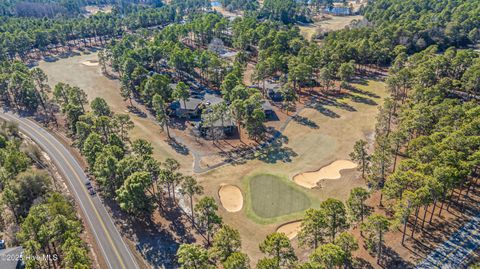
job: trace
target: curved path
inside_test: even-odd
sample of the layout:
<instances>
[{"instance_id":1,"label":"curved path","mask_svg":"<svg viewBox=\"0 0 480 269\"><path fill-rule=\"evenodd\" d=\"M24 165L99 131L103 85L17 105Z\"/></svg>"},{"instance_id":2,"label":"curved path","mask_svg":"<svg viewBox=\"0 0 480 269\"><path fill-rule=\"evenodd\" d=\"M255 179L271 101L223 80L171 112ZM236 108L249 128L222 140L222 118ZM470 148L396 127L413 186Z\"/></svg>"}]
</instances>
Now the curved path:
<instances>
[{"instance_id":1,"label":"curved path","mask_svg":"<svg viewBox=\"0 0 480 269\"><path fill-rule=\"evenodd\" d=\"M127 245L126 245L99 197L90 195L85 188L85 183L88 179L83 170L75 158L65 147L65 146L47 131L33 121L8 112L0 111L0 118L17 123L20 131L33 139L49 156L55 164L58 170L64 177L68 183L70 189L77 201L86 218L86 222L93 233L99 247L106 263L109 269L138 269L139 267Z\"/></svg>"}]
</instances>

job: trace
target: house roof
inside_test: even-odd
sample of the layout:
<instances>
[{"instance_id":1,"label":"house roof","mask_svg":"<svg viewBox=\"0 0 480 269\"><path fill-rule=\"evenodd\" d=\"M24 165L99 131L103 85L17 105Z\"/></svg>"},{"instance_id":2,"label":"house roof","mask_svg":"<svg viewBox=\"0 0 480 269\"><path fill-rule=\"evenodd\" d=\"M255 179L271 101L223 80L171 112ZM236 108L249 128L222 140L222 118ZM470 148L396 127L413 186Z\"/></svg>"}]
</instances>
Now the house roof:
<instances>
[{"instance_id":1,"label":"house roof","mask_svg":"<svg viewBox=\"0 0 480 269\"><path fill-rule=\"evenodd\" d=\"M223 122L222 119L218 119L207 126L208 125L203 125L203 127L207 127L205 128L212 127L225 127L236 126L236 122L235 121L231 115L227 115L223 118ZM205 114L202 114L201 120L203 124L205 119Z\"/></svg>"},{"instance_id":2,"label":"house roof","mask_svg":"<svg viewBox=\"0 0 480 269\"><path fill-rule=\"evenodd\" d=\"M2 259L0 258L0 268L5 269L16 269L18 264L21 261L14 259L9 259L11 260L6 259ZM20 255L23 251L22 247L15 247L17 248L12 248L0 250L0 257L6 257L8 256L6 255L11 255L12 257L16 257Z\"/></svg>"},{"instance_id":3,"label":"house roof","mask_svg":"<svg viewBox=\"0 0 480 269\"><path fill-rule=\"evenodd\" d=\"M196 110L203 102L203 100L199 98L191 97L184 101L183 103L183 101L178 102L180 103L180 108L186 110Z\"/></svg>"},{"instance_id":4,"label":"house roof","mask_svg":"<svg viewBox=\"0 0 480 269\"><path fill-rule=\"evenodd\" d=\"M262 108L264 111L268 111L273 110L273 106L271 104L268 100L263 100L262 107Z\"/></svg>"},{"instance_id":5,"label":"house roof","mask_svg":"<svg viewBox=\"0 0 480 269\"><path fill-rule=\"evenodd\" d=\"M223 102L224 100L223 98L215 94L206 92L202 95L199 95L195 97L189 97L185 102L181 101L179 103L179 107L182 109L191 110L195 110L202 104L208 105L212 105Z\"/></svg>"},{"instance_id":6,"label":"house roof","mask_svg":"<svg viewBox=\"0 0 480 269\"><path fill-rule=\"evenodd\" d=\"M331 7L329 8L325 8L325 12L335 14L346 15L350 15L351 13L351 9L348 7Z\"/></svg>"}]
</instances>

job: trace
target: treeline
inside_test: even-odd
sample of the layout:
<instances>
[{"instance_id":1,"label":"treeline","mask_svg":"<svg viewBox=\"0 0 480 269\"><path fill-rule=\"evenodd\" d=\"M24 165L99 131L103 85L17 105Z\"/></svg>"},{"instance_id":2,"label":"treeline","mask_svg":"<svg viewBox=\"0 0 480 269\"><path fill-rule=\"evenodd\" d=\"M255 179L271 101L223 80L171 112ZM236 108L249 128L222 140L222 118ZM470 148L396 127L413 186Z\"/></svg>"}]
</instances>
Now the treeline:
<instances>
[{"instance_id":1,"label":"treeline","mask_svg":"<svg viewBox=\"0 0 480 269\"><path fill-rule=\"evenodd\" d=\"M117 37L128 31L155 26L161 26L176 20L176 11L170 7L164 7L162 8L139 8L135 11L123 16L115 12L108 14L101 13L87 18L82 18L62 19L64 18L50 19L20 18L4 17L0 17L0 58L14 59L18 57L24 61L28 53L33 50L37 50L43 53L50 49L58 52L58 47L68 47L69 50L76 46L84 46L91 45L92 41L104 44L106 40Z\"/></svg>"},{"instance_id":2,"label":"treeline","mask_svg":"<svg viewBox=\"0 0 480 269\"><path fill-rule=\"evenodd\" d=\"M396 49L399 45L405 48L407 53L411 54L425 49L431 45L437 45L441 51L451 46L462 47L478 42L480 38L480 23L477 19L480 15L480 3L476 1L455 1L445 0L432 2L427 0L421 1L405 1L399 2L388 0L372 2L365 10L365 16L374 26L363 27L333 32L328 35L324 43L324 50L331 56L329 60L347 62L353 59L356 63L383 66L388 66L402 50Z\"/></svg>"},{"instance_id":3,"label":"treeline","mask_svg":"<svg viewBox=\"0 0 480 269\"><path fill-rule=\"evenodd\" d=\"M373 3L365 8L365 17L370 21L374 23L377 27L382 28L391 33L390 36L399 44L405 45L409 51L415 51L422 50L433 44L438 45L441 50L445 49L451 46L465 46L479 40L480 36L480 21L477 19L480 15L480 2L473 0L462 1L454 0L431 1L425 0L416 1L412 0L402 1L401 3L390 0L373 1Z\"/></svg>"},{"instance_id":4,"label":"treeline","mask_svg":"<svg viewBox=\"0 0 480 269\"><path fill-rule=\"evenodd\" d=\"M245 127L250 137L256 140L262 140L265 136L265 127L263 123L265 115L261 107L261 95L258 90L245 87L242 82L243 72L246 63L242 58L243 51L237 57L234 63L230 64L214 52L207 49L207 45L215 38L222 39L229 43L229 38L226 34L228 21L217 14L206 14L184 24L174 24L167 27L158 33L153 41L145 43L142 37L128 36L109 48L106 52L101 54L100 60L102 67L109 63L115 71L119 72L122 85L122 94L126 100L134 98L140 99L148 107L153 110L160 124L166 129L168 134L169 119L168 106L174 101L184 102L189 96L188 89L196 79L207 85L221 90L227 102L218 106L216 118L227 118L227 114L232 115L241 127ZM170 87L171 82L186 82L185 87L175 88Z\"/></svg>"},{"instance_id":5,"label":"treeline","mask_svg":"<svg viewBox=\"0 0 480 269\"><path fill-rule=\"evenodd\" d=\"M346 62L339 60L337 52L330 51L312 42L307 41L301 36L298 27L288 27L277 22L267 21L258 24L255 17L246 17L234 21L232 27L233 30L232 41L234 47L257 54L256 64L253 76L253 80L260 84L261 88L265 91L264 86L266 80L273 77L280 78L281 81L285 83L283 87L283 95L292 98L285 98L286 101L293 101L296 97L303 87L312 87L322 84L327 91L332 88L334 80L338 79L345 82L349 81L355 74L357 67L354 61L348 61Z\"/></svg>"},{"instance_id":6,"label":"treeline","mask_svg":"<svg viewBox=\"0 0 480 269\"><path fill-rule=\"evenodd\" d=\"M7 1L3 1L0 5L0 16L40 18L67 17L74 17L79 15L85 13L84 6L91 5L103 5L110 4L123 13L127 12L133 8L134 8L133 4L139 4L150 5L154 7L159 7L163 5L162 0L11 0Z\"/></svg>"},{"instance_id":7,"label":"treeline","mask_svg":"<svg viewBox=\"0 0 480 269\"><path fill-rule=\"evenodd\" d=\"M6 241L7 246L14 247L20 244L23 248L23 255L26 268L93 268L89 255L89 250L81 238L83 226L77 217L73 202L54 190L52 177L45 171L40 168L45 166L40 151L33 145L29 144L22 140L15 125L8 122L2 122L0 128L0 204L3 213L0 217L0 232Z\"/></svg>"},{"instance_id":8,"label":"treeline","mask_svg":"<svg viewBox=\"0 0 480 269\"><path fill-rule=\"evenodd\" d=\"M347 231L352 223L360 224L362 233L365 237L368 250L376 254L379 260L381 259L385 233L390 230L391 222L384 216L377 214L371 214L371 209L365 205L365 201L370 197L370 193L362 188L355 188L351 191L346 205L337 199L327 199L321 203L318 209L310 209L305 212L305 216L302 222L298 238L300 246L310 251L309 259L305 262L299 261L288 237L283 233L276 232L268 235L259 245L259 249L266 256L257 261L256 269L309 268L336 268L342 266L352 266L356 262L351 253L359 248L358 241L352 234ZM224 269L251 269L249 256L241 252L241 239L238 231L223 223L221 218L216 214L217 208L212 198L206 197L199 201L194 210L199 214L198 221L204 221L209 233L214 234L212 242L208 236L205 245L195 244L182 244L178 250L177 255L179 264L185 269L202 268L217 268L221 265ZM202 213L208 208L208 216Z\"/></svg>"},{"instance_id":9,"label":"treeline","mask_svg":"<svg viewBox=\"0 0 480 269\"><path fill-rule=\"evenodd\" d=\"M253 11L258 9L259 8L259 4L257 0L220 0L221 5L228 11L236 11L240 10L245 11Z\"/></svg>"},{"instance_id":10,"label":"treeline","mask_svg":"<svg viewBox=\"0 0 480 269\"><path fill-rule=\"evenodd\" d=\"M104 195L117 201L123 210L137 217L149 218L155 208L165 210L177 204L176 191L180 189L181 193L189 197L193 208L193 196L203 193L202 189L192 177L183 175L178 171L180 167L179 163L171 158L161 163L153 158L153 148L149 142L142 139L131 141L129 137L129 132L134 126L128 114L116 114L111 111L106 101L100 98L95 98L90 104L90 110L86 108L87 102L85 93L81 89L61 83L56 85L54 92L55 99L62 108L70 135L75 139L75 143L88 163L89 170L94 176Z\"/></svg>"},{"instance_id":11,"label":"treeline","mask_svg":"<svg viewBox=\"0 0 480 269\"><path fill-rule=\"evenodd\" d=\"M3 1L0 4L0 16L34 17L39 18L45 17L64 16L79 14L84 1L80 0L11 0L9 1Z\"/></svg>"},{"instance_id":12,"label":"treeline","mask_svg":"<svg viewBox=\"0 0 480 269\"><path fill-rule=\"evenodd\" d=\"M54 114L56 107L49 96L50 89L47 76L41 69L37 68L30 69L22 63L17 61L12 62L4 61L0 61L0 102L4 106L19 112L24 112L41 116L43 121L47 123L56 121Z\"/></svg>"},{"instance_id":13,"label":"treeline","mask_svg":"<svg viewBox=\"0 0 480 269\"><path fill-rule=\"evenodd\" d=\"M435 213L442 214L446 203L448 210L453 203L462 212L468 200L468 195L477 182L480 162L480 132L479 123L480 109L475 101L466 102L454 97L454 90L471 91L472 77L478 78L479 54L470 50L458 50L451 48L439 55L437 47L433 46L408 58L405 52L399 55L396 59L387 82L392 94L381 109L376 128L375 149L371 155L367 154L366 141L358 141L351 156L357 161L371 188L380 191L387 200L386 204L389 211L394 213L397 223L403 225L403 245L407 227L411 223L411 237L420 226L422 231L427 223L431 224Z\"/></svg>"}]
</instances>

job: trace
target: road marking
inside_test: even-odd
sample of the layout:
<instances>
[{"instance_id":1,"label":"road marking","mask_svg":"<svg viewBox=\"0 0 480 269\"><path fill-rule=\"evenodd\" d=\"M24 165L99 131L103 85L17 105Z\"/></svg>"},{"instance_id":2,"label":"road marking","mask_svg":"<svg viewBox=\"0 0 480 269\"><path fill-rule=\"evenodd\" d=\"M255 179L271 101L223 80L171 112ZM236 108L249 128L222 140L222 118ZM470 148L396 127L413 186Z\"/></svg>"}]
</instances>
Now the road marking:
<instances>
[{"instance_id":1,"label":"road marking","mask_svg":"<svg viewBox=\"0 0 480 269\"><path fill-rule=\"evenodd\" d=\"M117 249L111 238L110 234L107 229L101 217L92 201L92 199L87 199L93 209L94 212L99 220L101 225L107 236L107 238L110 243L113 247L114 252L121 264L122 268L126 269L122 259L121 259ZM82 189L84 193L87 197L90 197L90 195L83 186L84 182L79 178L79 176L76 171L67 159L63 153L59 150L56 151L61 155L61 158L66 162L67 166L71 169L74 174L75 179L80 183L81 183ZM47 141L47 143L55 149L56 147L45 136L35 130L33 130L33 131Z\"/></svg>"},{"instance_id":2,"label":"road marking","mask_svg":"<svg viewBox=\"0 0 480 269\"><path fill-rule=\"evenodd\" d=\"M77 172L72 166L63 153L54 146L50 141L51 140L45 137L45 136L29 126L25 125L32 131L44 139L54 149L61 155L62 159L66 162L67 166L71 169L77 182L81 183L82 189L84 193L87 197L91 197L90 196L83 187L84 183L80 178ZM127 269L123 261L120 257L118 250L113 242L109 232L106 228L105 224L102 219L91 199L87 199L90 204L100 223L107 236L107 238L114 251L117 258L120 261L122 268ZM76 192L80 202L83 204L76 190L72 184L72 188ZM113 268L111 265L106 257L107 262L111 268ZM85 215L89 216L84 208ZM92 226L94 225L89 218L89 220ZM100 240L95 232L98 241L100 242ZM106 254L104 250L102 246L103 253ZM10 120L12 117L9 114ZM115 231L116 229L115 225L114 227ZM127 249L128 253L129 251L128 247ZM15 118L12 119L16 120Z\"/></svg>"}]
</instances>

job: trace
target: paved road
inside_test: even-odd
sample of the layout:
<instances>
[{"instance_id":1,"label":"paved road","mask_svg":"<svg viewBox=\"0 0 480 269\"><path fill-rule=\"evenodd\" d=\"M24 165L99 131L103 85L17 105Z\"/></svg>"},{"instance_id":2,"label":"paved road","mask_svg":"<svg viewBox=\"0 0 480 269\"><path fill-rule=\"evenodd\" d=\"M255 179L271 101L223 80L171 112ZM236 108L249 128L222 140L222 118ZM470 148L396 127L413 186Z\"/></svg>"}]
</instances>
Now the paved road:
<instances>
[{"instance_id":1,"label":"paved road","mask_svg":"<svg viewBox=\"0 0 480 269\"><path fill-rule=\"evenodd\" d=\"M456 232L445 242L439 246L427 256L428 257L416 266L417 269L431 269L435 268L448 269L453 269L466 268L468 264L466 264L477 249L480 249L480 213L477 213L472 219Z\"/></svg>"},{"instance_id":2,"label":"paved road","mask_svg":"<svg viewBox=\"0 0 480 269\"><path fill-rule=\"evenodd\" d=\"M0 268L3 269L16 269L19 263L19 257L22 252L22 248L20 247L17 247L13 248L0 250Z\"/></svg>"},{"instance_id":3,"label":"paved road","mask_svg":"<svg viewBox=\"0 0 480 269\"><path fill-rule=\"evenodd\" d=\"M28 119L20 117L11 113L0 111L0 117L18 123L20 131L32 138L51 158L59 170L67 180L70 188L85 216L87 223L92 231L95 238L109 269L135 269L139 268L130 250L123 240L115 226L110 216L106 210L99 197L90 195L87 191L84 184L88 180L82 168L74 157L57 139L36 123Z\"/></svg>"}]
</instances>

